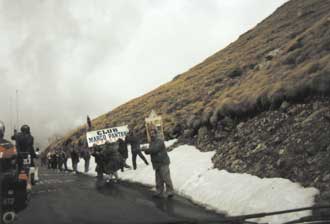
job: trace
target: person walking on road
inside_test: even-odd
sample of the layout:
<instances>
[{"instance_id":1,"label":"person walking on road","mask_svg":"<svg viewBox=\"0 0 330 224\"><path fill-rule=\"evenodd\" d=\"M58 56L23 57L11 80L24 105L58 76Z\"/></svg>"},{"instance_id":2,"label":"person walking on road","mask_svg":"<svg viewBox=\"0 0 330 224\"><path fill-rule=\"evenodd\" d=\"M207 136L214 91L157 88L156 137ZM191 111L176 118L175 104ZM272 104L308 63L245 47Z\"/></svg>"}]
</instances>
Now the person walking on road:
<instances>
[{"instance_id":1,"label":"person walking on road","mask_svg":"<svg viewBox=\"0 0 330 224\"><path fill-rule=\"evenodd\" d=\"M57 157L58 165L59 172L60 170L62 173L63 169L64 161L62 155L63 150L61 149L59 149L56 153Z\"/></svg>"},{"instance_id":2,"label":"person walking on road","mask_svg":"<svg viewBox=\"0 0 330 224\"><path fill-rule=\"evenodd\" d=\"M34 163L35 167L35 172L34 179L37 183L39 180L39 166L40 168L42 164L41 159L41 153L39 147L37 147L35 151L36 155L35 162L34 160L35 165Z\"/></svg>"},{"instance_id":3,"label":"person walking on road","mask_svg":"<svg viewBox=\"0 0 330 224\"><path fill-rule=\"evenodd\" d=\"M123 167L124 165L123 163L124 161L121 155L118 150L118 144L116 143L111 143L108 141L107 141L104 146L103 152L102 153L104 165L103 167L104 169L104 173L108 174L109 175L111 179L110 180L117 182L119 178L118 175L117 171Z\"/></svg>"},{"instance_id":4,"label":"person walking on road","mask_svg":"<svg viewBox=\"0 0 330 224\"><path fill-rule=\"evenodd\" d=\"M67 161L69 156L67 151L63 150L61 153L61 157L63 161L64 171L68 171Z\"/></svg>"},{"instance_id":5,"label":"person walking on road","mask_svg":"<svg viewBox=\"0 0 330 224\"><path fill-rule=\"evenodd\" d=\"M148 161L142 153L140 146L140 141L135 132L136 131L132 131L126 138L126 143L131 145L132 161L134 170L138 169L137 168L136 160L138 155L142 160L143 160L146 165L149 165Z\"/></svg>"},{"instance_id":6,"label":"person walking on road","mask_svg":"<svg viewBox=\"0 0 330 224\"><path fill-rule=\"evenodd\" d=\"M46 157L47 159L47 165L48 169L51 169L52 167L52 153L50 152L48 152Z\"/></svg>"},{"instance_id":7,"label":"person walking on road","mask_svg":"<svg viewBox=\"0 0 330 224\"><path fill-rule=\"evenodd\" d=\"M128 152L127 143L122 139L118 139L118 150L123 159L123 166L121 168L122 173L124 170L124 168L131 168L130 166L126 164L126 161L128 157Z\"/></svg>"},{"instance_id":8,"label":"person walking on road","mask_svg":"<svg viewBox=\"0 0 330 224\"><path fill-rule=\"evenodd\" d=\"M79 162L79 155L78 151L77 146L73 145L73 147L71 153L72 168L74 172L78 173L77 166Z\"/></svg>"},{"instance_id":9,"label":"person walking on road","mask_svg":"<svg viewBox=\"0 0 330 224\"><path fill-rule=\"evenodd\" d=\"M160 138L156 130L152 128L150 132L151 140L149 148L145 149L145 153L150 155L153 168L155 172L156 192L154 196L157 197L163 197L164 195L164 189L166 186L166 193L167 197L173 197L174 193L174 190L171 178L169 164L170 166L170 159L168 155L164 141L162 138Z\"/></svg>"},{"instance_id":10,"label":"person walking on road","mask_svg":"<svg viewBox=\"0 0 330 224\"><path fill-rule=\"evenodd\" d=\"M53 153L52 151L51 158L51 167L53 170L57 169L58 165L57 156L55 150Z\"/></svg>"},{"instance_id":11,"label":"person walking on road","mask_svg":"<svg viewBox=\"0 0 330 224\"><path fill-rule=\"evenodd\" d=\"M102 147L95 144L93 145L93 149L92 156L96 157L95 158L95 161L97 165L95 170L97 173L97 180L103 180L104 166L103 158L102 153Z\"/></svg>"},{"instance_id":12,"label":"person walking on road","mask_svg":"<svg viewBox=\"0 0 330 224\"><path fill-rule=\"evenodd\" d=\"M67 145L70 143L66 142L64 143L64 147L62 153L62 154L64 169L66 171L68 171L67 161L70 156L70 147Z\"/></svg>"},{"instance_id":13,"label":"person walking on road","mask_svg":"<svg viewBox=\"0 0 330 224\"><path fill-rule=\"evenodd\" d=\"M87 143L83 144L83 146L81 150L81 156L84 160L85 164L84 162L84 171L86 174L89 170L90 161L91 155L89 149L87 145Z\"/></svg>"}]
</instances>

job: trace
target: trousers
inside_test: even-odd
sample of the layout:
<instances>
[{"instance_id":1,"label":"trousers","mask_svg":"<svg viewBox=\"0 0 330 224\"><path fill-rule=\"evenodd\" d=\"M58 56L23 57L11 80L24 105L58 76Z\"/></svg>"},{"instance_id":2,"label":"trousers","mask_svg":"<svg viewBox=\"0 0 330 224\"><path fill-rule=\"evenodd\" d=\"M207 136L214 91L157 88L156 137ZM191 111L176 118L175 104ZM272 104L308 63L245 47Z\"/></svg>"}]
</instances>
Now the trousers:
<instances>
[{"instance_id":1,"label":"trousers","mask_svg":"<svg viewBox=\"0 0 330 224\"><path fill-rule=\"evenodd\" d=\"M136 170L137 166L136 161L138 155L142 160L143 160L146 165L147 165L149 164L147 160L144 155L143 155L141 151L136 151L138 152L132 152L132 161L134 170Z\"/></svg>"},{"instance_id":2,"label":"trousers","mask_svg":"<svg viewBox=\"0 0 330 224\"><path fill-rule=\"evenodd\" d=\"M173 184L171 178L170 172L169 165L163 165L159 167L158 166L155 170L155 174L156 188L157 193L163 193L164 191L165 186L166 188L166 192L169 193L173 193L174 189L173 188Z\"/></svg>"}]
</instances>

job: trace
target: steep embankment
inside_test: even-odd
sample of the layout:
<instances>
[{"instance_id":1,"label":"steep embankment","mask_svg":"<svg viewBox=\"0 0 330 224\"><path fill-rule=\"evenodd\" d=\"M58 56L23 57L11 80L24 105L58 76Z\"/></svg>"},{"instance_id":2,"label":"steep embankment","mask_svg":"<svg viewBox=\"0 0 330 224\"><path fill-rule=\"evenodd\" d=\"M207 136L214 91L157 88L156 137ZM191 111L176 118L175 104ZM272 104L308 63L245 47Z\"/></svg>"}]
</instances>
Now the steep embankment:
<instances>
[{"instance_id":1,"label":"steep embankment","mask_svg":"<svg viewBox=\"0 0 330 224\"><path fill-rule=\"evenodd\" d=\"M283 100L295 100L314 93L323 94L328 93L330 80L329 73L330 67L330 2L319 0L293 0L280 7L276 12L254 28L241 36L238 40L188 71L178 76L172 81L139 98L133 100L94 120L94 125L99 128L126 123L138 129L144 134L144 119L152 109L156 109L158 113L162 114L165 120L165 128L167 136L181 133L188 128L196 130L203 124L214 125L225 116L236 116L240 117L273 108L278 108ZM79 137L79 131L71 134Z\"/></svg>"},{"instance_id":2,"label":"steep embankment","mask_svg":"<svg viewBox=\"0 0 330 224\"><path fill-rule=\"evenodd\" d=\"M291 104L284 102L279 110L270 111L266 111L252 118L245 121L237 122L228 118L222 121L213 137L215 143L206 138L205 133L200 131L197 140L200 148L218 148L217 152L213 158L213 162L217 168L239 173L244 172L263 177L280 177L289 179L292 181L301 183L304 186L312 186L318 188L321 192L318 203L320 199L326 203L330 201L330 126L330 98L312 98L303 103Z\"/></svg>"},{"instance_id":3,"label":"steep embankment","mask_svg":"<svg viewBox=\"0 0 330 224\"><path fill-rule=\"evenodd\" d=\"M214 159L215 166L237 172L247 172L261 176L280 176L321 188L323 192L330 190L328 183L330 179L329 169L326 161L329 157L330 134L329 130L330 124L326 118L329 113L329 99L325 97L330 93L330 1L316 0L292 0L282 6L272 15L243 35L236 41L183 74L179 75L172 81L139 98L133 100L94 120L95 129L126 123L140 131L141 136L145 136L144 119L153 108L164 117L166 137L180 136L181 140L195 144L202 150L219 150ZM81 127L56 144L60 144L67 139L75 141L83 136L86 127ZM326 198L327 193L322 193L322 197Z\"/></svg>"}]
</instances>

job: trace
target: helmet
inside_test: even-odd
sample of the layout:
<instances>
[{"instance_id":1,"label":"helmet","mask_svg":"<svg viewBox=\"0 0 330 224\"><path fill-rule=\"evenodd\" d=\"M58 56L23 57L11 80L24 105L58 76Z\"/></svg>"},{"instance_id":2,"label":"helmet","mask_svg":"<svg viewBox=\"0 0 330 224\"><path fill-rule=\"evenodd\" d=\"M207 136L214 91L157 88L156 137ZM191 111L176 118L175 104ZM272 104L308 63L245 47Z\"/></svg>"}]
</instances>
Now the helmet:
<instances>
[{"instance_id":1,"label":"helmet","mask_svg":"<svg viewBox=\"0 0 330 224\"><path fill-rule=\"evenodd\" d=\"M21 132L27 134L31 133L30 132L30 127L27 125L23 125L21 128Z\"/></svg>"},{"instance_id":2,"label":"helmet","mask_svg":"<svg viewBox=\"0 0 330 224\"><path fill-rule=\"evenodd\" d=\"M5 132L5 127L4 122L0 121L0 137L2 135L3 136Z\"/></svg>"}]
</instances>

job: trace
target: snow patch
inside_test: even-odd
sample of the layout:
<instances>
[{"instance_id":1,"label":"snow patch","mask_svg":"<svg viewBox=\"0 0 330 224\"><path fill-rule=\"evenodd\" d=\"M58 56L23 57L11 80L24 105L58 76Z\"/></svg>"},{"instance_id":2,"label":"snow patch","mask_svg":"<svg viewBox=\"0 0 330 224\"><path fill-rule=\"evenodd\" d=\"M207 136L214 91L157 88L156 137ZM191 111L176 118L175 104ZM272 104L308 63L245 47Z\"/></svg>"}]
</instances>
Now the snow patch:
<instances>
[{"instance_id":1,"label":"snow patch","mask_svg":"<svg viewBox=\"0 0 330 224\"><path fill-rule=\"evenodd\" d=\"M170 168L174 187L177 193L209 208L214 209L220 212L224 212L231 216L251 214L251 213L270 212L312 206L314 205L314 197L319 193L317 189L313 188L304 188L298 184L282 178L261 178L247 174L230 173L224 170L213 169L213 165L211 161L214 152L201 152L193 146L183 145L176 148L169 153L171 161ZM138 170L125 170L125 172L118 172L121 179L150 186L155 186L154 173L151 165L147 166L138 158L137 160ZM289 214L269 217L253 220L258 222L279 223L299 218L310 214L310 212L298 212L300 213ZM96 165L92 157L90 170L88 174L92 175L96 175L95 169ZM84 163L82 159L78 166L79 171L84 171ZM174 144L176 139L166 143L167 146ZM131 164L131 157L126 162Z\"/></svg>"}]
</instances>

